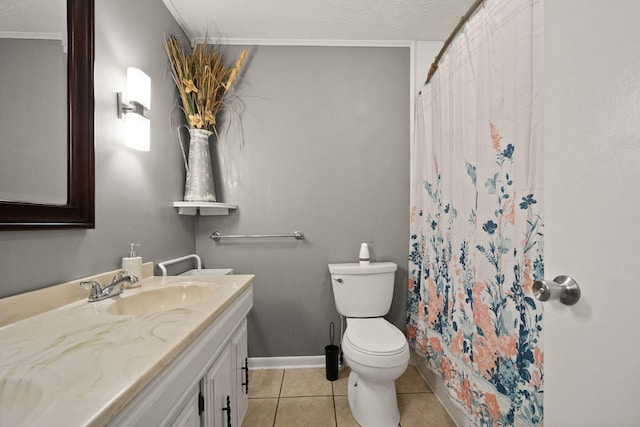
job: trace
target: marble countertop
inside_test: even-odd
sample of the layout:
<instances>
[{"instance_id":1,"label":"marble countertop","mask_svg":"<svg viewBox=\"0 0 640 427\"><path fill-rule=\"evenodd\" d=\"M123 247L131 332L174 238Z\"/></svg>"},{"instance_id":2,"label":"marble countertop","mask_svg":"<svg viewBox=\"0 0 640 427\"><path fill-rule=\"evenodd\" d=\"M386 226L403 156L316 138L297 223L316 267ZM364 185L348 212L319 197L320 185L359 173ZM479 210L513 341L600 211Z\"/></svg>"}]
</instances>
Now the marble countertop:
<instances>
[{"instance_id":1,"label":"marble countertop","mask_svg":"<svg viewBox=\"0 0 640 427\"><path fill-rule=\"evenodd\" d=\"M93 426L104 425L118 412L233 302L254 280L254 275L228 275L204 277L148 277L142 280L142 286L124 290L122 298L177 283L195 283L215 288L215 292L196 304L170 310L140 315L114 315L107 313L107 308L117 297L91 303L84 299L10 323L0 327L0 425L38 425Z\"/></svg>"}]
</instances>

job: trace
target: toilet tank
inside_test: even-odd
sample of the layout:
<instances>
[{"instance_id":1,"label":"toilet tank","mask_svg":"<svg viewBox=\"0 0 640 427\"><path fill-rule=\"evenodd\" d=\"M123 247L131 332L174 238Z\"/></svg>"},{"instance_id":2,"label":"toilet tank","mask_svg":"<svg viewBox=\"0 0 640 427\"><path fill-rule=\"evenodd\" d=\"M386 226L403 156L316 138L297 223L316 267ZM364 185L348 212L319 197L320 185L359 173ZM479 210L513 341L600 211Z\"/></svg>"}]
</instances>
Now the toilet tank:
<instances>
[{"instance_id":1,"label":"toilet tank","mask_svg":"<svg viewBox=\"0 0 640 427\"><path fill-rule=\"evenodd\" d=\"M393 299L394 281L397 264L390 262L377 262L368 264L351 263L329 264L329 268L336 307L339 314L345 317L381 317L388 313Z\"/></svg>"}]
</instances>

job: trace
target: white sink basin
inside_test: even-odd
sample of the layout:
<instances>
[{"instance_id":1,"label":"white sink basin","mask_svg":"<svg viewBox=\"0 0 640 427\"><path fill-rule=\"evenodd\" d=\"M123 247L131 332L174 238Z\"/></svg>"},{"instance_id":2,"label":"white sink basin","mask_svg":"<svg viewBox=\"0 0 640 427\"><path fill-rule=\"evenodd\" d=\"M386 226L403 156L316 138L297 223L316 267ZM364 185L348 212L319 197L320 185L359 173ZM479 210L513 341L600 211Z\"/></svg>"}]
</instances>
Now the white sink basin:
<instances>
[{"instance_id":1,"label":"white sink basin","mask_svg":"<svg viewBox=\"0 0 640 427\"><path fill-rule=\"evenodd\" d=\"M146 290L132 295L127 295L126 291L120 296L111 299L110 304L106 306L106 312L115 315L141 315L151 313L164 311L194 305L212 297L216 292L216 288L197 282L181 282L150 290Z\"/></svg>"}]
</instances>

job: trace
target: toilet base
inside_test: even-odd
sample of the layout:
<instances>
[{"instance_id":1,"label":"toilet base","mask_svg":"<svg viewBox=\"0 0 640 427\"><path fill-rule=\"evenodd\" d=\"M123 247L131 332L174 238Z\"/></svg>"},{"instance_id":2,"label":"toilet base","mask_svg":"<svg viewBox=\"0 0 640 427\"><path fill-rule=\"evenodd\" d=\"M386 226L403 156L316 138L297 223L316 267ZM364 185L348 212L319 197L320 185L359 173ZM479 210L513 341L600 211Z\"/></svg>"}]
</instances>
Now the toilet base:
<instances>
[{"instance_id":1,"label":"toilet base","mask_svg":"<svg viewBox=\"0 0 640 427\"><path fill-rule=\"evenodd\" d=\"M348 382L348 401L351 412L355 420L363 427L398 427L400 420L400 415L397 403L397 399L395 385L395 381L391 381L383 384L370 382L363 380L356 372L351 371Z\"/></svg>"}]
</instances>

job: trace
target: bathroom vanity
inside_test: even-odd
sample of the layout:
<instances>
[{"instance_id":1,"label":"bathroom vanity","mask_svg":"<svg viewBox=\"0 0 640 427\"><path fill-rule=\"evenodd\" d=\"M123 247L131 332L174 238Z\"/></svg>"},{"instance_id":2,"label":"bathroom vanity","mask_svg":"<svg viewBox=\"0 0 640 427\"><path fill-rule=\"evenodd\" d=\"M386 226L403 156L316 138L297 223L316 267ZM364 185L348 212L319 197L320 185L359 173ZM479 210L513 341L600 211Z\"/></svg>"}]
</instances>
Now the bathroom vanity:
<instances>
[{"instance_id":1,"label":"bathroom vanity","mask_svg":"<svg viewBox=\"0 0 640 427\"><path fill-rule=\"evenodd\" d=\"M20 305L32 312L36 306L64 300L53 287L0 300L0 412L0 425L149 426L240 426L247 407L248 381L246 317L252 306L253 274L203 277L144 277L139 288L127 289L119 296L96 302L89 302L84 298L42 312L17 315ZM71 291L78 296L79 280L58 286L60 292Z\"/></svg>"}]
</instances>

